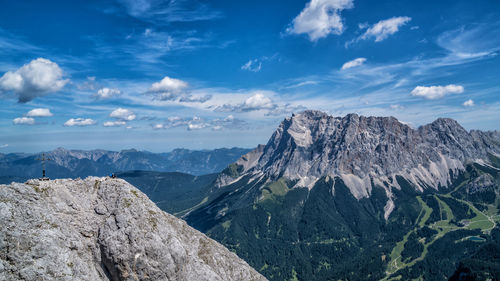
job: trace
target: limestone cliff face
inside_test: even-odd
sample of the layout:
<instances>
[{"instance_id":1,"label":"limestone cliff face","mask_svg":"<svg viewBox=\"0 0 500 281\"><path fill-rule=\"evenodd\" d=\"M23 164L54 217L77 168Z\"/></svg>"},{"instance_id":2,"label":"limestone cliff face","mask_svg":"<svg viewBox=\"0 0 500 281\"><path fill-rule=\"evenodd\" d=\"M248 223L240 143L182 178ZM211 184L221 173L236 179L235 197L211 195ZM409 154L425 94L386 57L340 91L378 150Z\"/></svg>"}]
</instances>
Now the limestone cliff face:
<instances>
[{"instance_id":1,"label":"limestone cliff face","mask_svg":"<svg viewBox=\"0 0 500 281\"><path fill-rule=\"evenodd\" d=\"M221 245L190 227L183 221L163 212L140 191L123 180L104 178L90 177L84 180L64 180L45 181L31 180L24 184L16 183L0 186L0 280L216 280L267 280L246 263Z\"/></svg>"},{"instance_id":2,"label":"limestone cliff face","mask_svg":"<svg viewBox=\"0 0 500 281\"><path fill-rule=\"evenodd\" d=\"M466 163L477 162L488 164L488 154L500 155L500 134L496 132L467 131L452 119L440 118L430 124L414 129L392 117L366 117L355 114L349 114L344 117L334 117L320 111L305 111L284 120L264 147L259 147L236 162L240 170L239 176L252 175L255 179L267 178L270 182L282 177L298 181L295 186L312 188L318 179L324 176L340 177L357 199L370 196L373 185L384 187L389 198L386 208L386 217L393 209L392 188L399 188L396 177L401 176L411 183L418 189L446 187L459 172L463 170ZM218 181L220 187L236 181L223 174Z\"/></svg>"}]
</instances>

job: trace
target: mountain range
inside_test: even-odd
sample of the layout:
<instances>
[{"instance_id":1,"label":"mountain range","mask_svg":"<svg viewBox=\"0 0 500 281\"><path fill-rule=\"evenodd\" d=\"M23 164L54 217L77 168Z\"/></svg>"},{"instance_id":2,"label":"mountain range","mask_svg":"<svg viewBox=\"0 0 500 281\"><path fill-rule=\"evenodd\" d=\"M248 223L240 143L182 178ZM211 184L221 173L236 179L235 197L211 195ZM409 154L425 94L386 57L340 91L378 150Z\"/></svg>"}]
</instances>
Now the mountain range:
<instances>
[{"instance_id":1,"label":"mountain range","mask_svg":"<svg viewBox=\"0 0 500 281\"><path fill-rule=\"evenodd\" d=\"M367 117L351 114L339 118L317 111L304 111L283 120L267 143L252 150L240 151L243 156L234 158L222 171L203 175L159 171L155 156L164 162L165 156L149 153L138 158L129 157L143 152L129 151L115 153L115 159L105 153L75 152L84 162L71 166L75 160L58 162L61 167L92 167L102 159L114 159L118 177L135 185L149 197L158 207L183 219L190 225L225 246L270 280L500 280L500 132L467 131L453 119L441 118L429 124L414 128L392 117ZM15 163L17 155L2 155L3 163ZM179 153L179 164L193 153ZM32 157L24 155L21 159Z\"/></svg>"},{"instance_id":2,"label":"mountain range","mask_svg":"<svg viewBox=\"0 0 500 281\"><path fill-rule=\"evenodd\" d=\"M366 117L352 114L342 117L334 117L319 111L306 111L284 119L266 145L261 145L231 164L220 173L193 187L189 192L199 194L195 201L179 207L175 212L191 225L232 250L270 280L400 280L416 279L435 280L467 278L486 279L500 279L500 227L500 132L467 131L454 120L442 118L416 129L392 117ZM141 187L147 194L168 188L171 175L161 173L162 181L154 181ZM160 196L156 199L168 206L175 199ZM183 180L176 174L176 185L183 186ZM194 178L185 177L186 182L193 182ZM133 180L140 182L140 175Z\"/></svg>"},{"instance_id":3,"label":"mountain range","mask_svg":"<svg viewBox=\"0 0 500 281\"><path fill-rule=\"evenodd\" d=\"M183 149L176 149L167 153L154 153L132 149L119 151L93 150L89 151L79 150L69 150L61 148L51 151L45 152L45 156L51 160L46 162L47 176L53 178L72 178L92 176L103 176L122 171L137 170L182 172L195 175L200 175L219 172L251 149L236 148L224 148L212 150L203 150L199 151ZM0 183L9 183L13 181L24 181L28 179L41 177L42 163L37 159L41 158L42 153L31 154L19 153L12 153L8 154L0 154Z\"/></svg>"}]
</instances>

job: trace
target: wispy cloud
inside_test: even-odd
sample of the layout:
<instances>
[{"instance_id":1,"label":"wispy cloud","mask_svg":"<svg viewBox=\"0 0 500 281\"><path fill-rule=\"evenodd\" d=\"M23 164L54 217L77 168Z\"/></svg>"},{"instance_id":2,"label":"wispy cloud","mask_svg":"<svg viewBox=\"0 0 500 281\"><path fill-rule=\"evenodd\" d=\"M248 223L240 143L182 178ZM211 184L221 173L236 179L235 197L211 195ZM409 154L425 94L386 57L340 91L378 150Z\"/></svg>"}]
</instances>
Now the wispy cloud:
<instances>
[{"instance_id":1,"label":"wispy cloud","mask_svg":"<svg viewBox=\"0 0 500 281\"><path fill-rule=\"evenodd\" d=\"M201 3L196 0L176 0L169 1L147 0L118 0L118 2L122 4L130 16L156 24L166 24L170 22L181 22L200 21L217 19L223 16L221 12L211 8L206 4Z\"/></svg>"},{"instance_id":2,"label":"wispy cloud","mask_svg":"<svg viewBox=\"0 0 500 281\"><path fill-rule=\"evenodd\" d=\"M29 43L23 38L10 33L0 28L0 49L2 50L2 54L6 55L19 54L19 52L28 52L32 53L36 52L37 53L41 51L42 49L34 45Z\"/></svg>"},{"instance_id":3,"label":"wispy cloud","mask_svg":"<svg viewBox=\"0 0 500 281\"><path fill-rule=\"evenodd\" d=\"M126 67L130 67L134 70L138 71L142 74L153 73L164 71L166 67L172 67L166 62L165 58L207 48L215 48L224 49L231 45L235 41L227 40L218 41L217 34L208 31L204 32L195 30L183 29L175 29L168 31L158 31L153 28L148 28L143 31L136 31L126 36L111 38L97 35L84 37L93 44L92 54L87 57L88 61L105 60L109 60L117 66Z\"/></svg>"},{"instance_id":4,"label":"wispy cloud","mask_svg":"<svg viewBox=\"0 0 500 281\"><path fill-rule=\"evenodd\" d=\"M399 28L409 22L412 18L404 16L405 17L395 17L388 19L380 21L368 28L364 34L358 39L363 40L370 38L375 38L375 42L379 42L384 40L388 38L389 36L394 34L399 31Z\"/></svg>"},{"instance_id":5,"label":"wispy cloud","mask_svg":"<svg viewBox=\"0 0 500 281\"><path fill-rule=\"evenodd\" d=\"M253 72L258 72L261 70L262 66L262 62L257 59L252 59L254 60L249 60L248 62L241 66L242 71L243 70L247 70Z\"/></svg>"},{"instance_id":6,"label":"wispy cloud","mask_svg":"<svg viewBox=\"0 0 500 281\"><path fill-rule=\"evenodd\" d=\"M338 83L358 85L362 88L369 88L377 86L391 84L391 87L400 87L406 85L411 81L414 83L421 83L431 78L435 79L460 70L462 66L465 66L473 62L494 58L498 50L500 50L500 38L486 37L487 34L493 34L495 31L500 33L500 26L475 25L468 28L461 27L457 29L445 32L438 36L435 43L442 48L442 52L433 57L415 57L409 60L400 62L374 63L370 63L366 62L358 67L347 69L334 71L332 75L329 79ZM441 71L446 68L448 71Z\"/></svg>"},{"instance_id":7,"label":"wispy cloud","mask_svg":"<svg viewBox=\"0 0 500 281\"><path fill-rule=\"evenodd\" d=\"M260 72L262 68L263 63L265 62L274 60L278 58L278 54L274 54L273 56L263 56L259 58L251 59L248 62L241 66L241 69L253 72Z\"/></svg>"},{"instance_id":8,"label":"wispy cloud","mask_svg":"<svg viewBox=\"0 0 500 281\"><path fill-rule=\"evenodd\" d=\"M359 66L365 63L366 62L366 58L357 58L353 60L347 62L342 65L341 70L343 70Z\"/></svg>"}]
</instances>

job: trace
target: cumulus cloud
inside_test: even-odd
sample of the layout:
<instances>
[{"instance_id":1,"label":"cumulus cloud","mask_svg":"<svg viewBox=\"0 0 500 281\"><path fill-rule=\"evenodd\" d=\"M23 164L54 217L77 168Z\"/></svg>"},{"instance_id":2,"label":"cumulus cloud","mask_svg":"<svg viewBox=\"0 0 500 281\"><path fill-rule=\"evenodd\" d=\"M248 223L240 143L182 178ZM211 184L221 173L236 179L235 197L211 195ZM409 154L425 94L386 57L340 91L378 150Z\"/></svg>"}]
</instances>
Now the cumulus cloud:
<instances>
[{"instance_id":1,"label":"cumulus cloud","mask_svg":"<svg viewBox=\"0 0 500 281\"><path fill-rule=\"evenodd\" d=\"M125 121L106 121L108 122L104 122L103 125L105 127L114 127L123 126L127 124Z\"/></svg>"},{"instance_id":2,"label":"cumulus cloud","mask_svg":"<svg viewBox=\"0 0 500 281\"><path fill-rule=\"evenodd\" d=\"M213 111L220 112L244 112L261 110L266 109L270 110L276 107L276 104L268 97L261 93L257 93L238 104L226 104L216 107Z\"/></svg>"},{"instance_id":3,"label":"cumulus cloud","mask_svg":"<svg viewBox=\"0 0 500 281\"><path fill-rule=\"evenodd\" d=\"M30 117L19 117L14 119L13 122L14 125L34 125L35 123L35 119Z\"/></svg>"},{"instance_id":4,"label":"cumulus cloud","mask_svg":"<svg viewBox=\"0 0 500 281\"><path fill-rule=\"evenodd\" d=\"M468 107L473 107L475 104L473 100L471 99L468 100L463 103L463 106Z\"/></svg>"},{"instance_id":5,"label":"cumulus cloud","mask_svg":"<svg viewBox=\"0 0 500 281\"><path fill-rule=\"evenodd\" d=\"M353 60L347 62L342 65L341 70L343 70L359 66L365 63L366 62L366 58L357 58Z\"/></svg>"},{"instance_id":6,"label":"cumulus cloud","mask_svg":"<svg viewBox=\"0 0 500 281\"><path fill-rule=\"evenodd\" d=\"M109 117L117 119L123 121L131 121L135 119L136 119L136 115L131 111L127 109L121 108L119 108L110 113Z\"/></svg>"},{"instance_id":7,"label":"cumulus cloud","mask_svg":"<svg viewBox=\"0 0 500 281\"><path fill-rule=\"evenodd\" d=\"M159 82L157 82L153 83L150 89L150 92L157 93L162 93L174 95L178 95L185 92L188 87L188 83L178 79L172 78L166 76Z\"/></svg>"},{"instance_id":8,"label":"cumulus cloud","mask_svg":"<svg viewBox=\"0 0 500 281\"><path fill-rule=\"evenodd\" d=\"M412 90L411 95L425 98L426 99L432 100L441 98L449 94L459 94L464 92L464 87L459 85L449 84L451 85L443 86L418 86Z\"/></svg>"},{"instance_id":9,"label":"cumulus cloud","mask_svg":"<svg viewBox=\"0 0 500 281\"><path fill-rule=\"evenodd\" d=\"M310 41L316 41L321 38L323 38L333 33L339 35L344 31L344 26L340 14L342 10L353 8L353 0L311 0L296 18L292 22L286 31L290 34L308 34Z\"/></svg>"},{"instance_id":10,"label":"cumulus cloud","mask_svg":"<svg viewBox=\"0 0 500 281\"><path fill-rule=\"evenodd\" d=\"M64 126L69 127L78 126L82 127L84 126L88 126L95 125L96 123L96 121L92 119L88 118L87 119L81 118L72 118L70 119L64 123Z\"/></svg>"},{"instance_id":11,"label":"cumulus cloud","mask_svg":"<svg viewBox=\"0 0 500 281\"><path fill-rule=\"evenodd\" d=\"M193 95L188 92L189 85L187 82L177 79L166 76L159 82L154 82L148 92L148 93L152 95L155 100L164 101L175 101L187 103L191 103L196 102L203 103L211 99L213 95Z\"/></svg>"},{"instance_id":12,"label":"cumulus cloud","mask_svg":"<svg viewBox=\"0 0 500 281\"><path fill-rule=\"evenodd\" d=\"M25 115L28 117L49 117L53 116L53 115L48 108L36 108L31 110Z\"/></svg>"},{"instance_id":13,"label":"cumulus cloud","mask_svg":"<svg viewBox=\"0 0 500 281\"><path fill-rule=\"evenodd\" d=\"M265 109L270 109L275 107L275 105L271 99L260 93L258 93L254 95L245 100L243 104L240 107L242 111L251 111Z\"/></svg>"},{"instance_id":14,"label":"cumulus cloud","mask_svg":"<svg viewBox=\"0 0 500 281\"><path fill-rule=\"evenodd\" d=\"M406 17L395 17L388 19L380 21L367 29L363 35L359 39L365 40L363 39L375 38L375 42L379 42L384 40L390 36L390 35L394 34L399 31L399 28L409 22L412 18L404 16Z\"/></svg>"},{"instance_id":15,"label":"cumulus cloud","mask_svg":"<svg viewBox=\"0 0 500 281\"><path fill-rule=\"evenodd\" d=\"M100 89L99 89L97 93L94 96L95 98L100 99L108 99L122 94L120 90L115 88L109 88L105 87Z\"/></svg>"},{"instance_id":16,"label":"cumulus cloud","mask_svg":"<svg viewBox=\"0 0 500 281\"><path fill-rule=\"evenodd\" d=\"M0 92L8 93L10 92L16 95L19 103L25 103L30 101L37 97L43 96L49 93L59 91L67 84L69 80L63 78L63 73L60 67L55 63L47 59L42 58L38 58L23 66L15 71L7 71L0 79Z\"/></svg>"}]
</instances>

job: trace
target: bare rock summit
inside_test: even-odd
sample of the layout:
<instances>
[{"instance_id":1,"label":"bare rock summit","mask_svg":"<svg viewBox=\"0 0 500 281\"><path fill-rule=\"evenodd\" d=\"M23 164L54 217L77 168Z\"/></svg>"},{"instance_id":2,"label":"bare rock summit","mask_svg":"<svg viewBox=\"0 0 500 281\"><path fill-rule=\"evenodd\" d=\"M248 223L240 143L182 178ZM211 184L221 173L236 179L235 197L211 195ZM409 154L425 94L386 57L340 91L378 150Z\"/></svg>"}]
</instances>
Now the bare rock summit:
<instances>
[{"instance_id":1,"label":"bare rock summit","mask_svg":"<svg viewBox=\"0 0 500 281\"><path fill-rule=\"evenodd\" d=\"M141 192L123 180L106 178L90 177L84 180L71 180L67 179L48 181L29 180L25 183L13 183L9 185L0 185L0 280L188 280L267 280L245 262L218 243L190 227L183 221L162 211Z\"/></svg>"}]
</instances>

